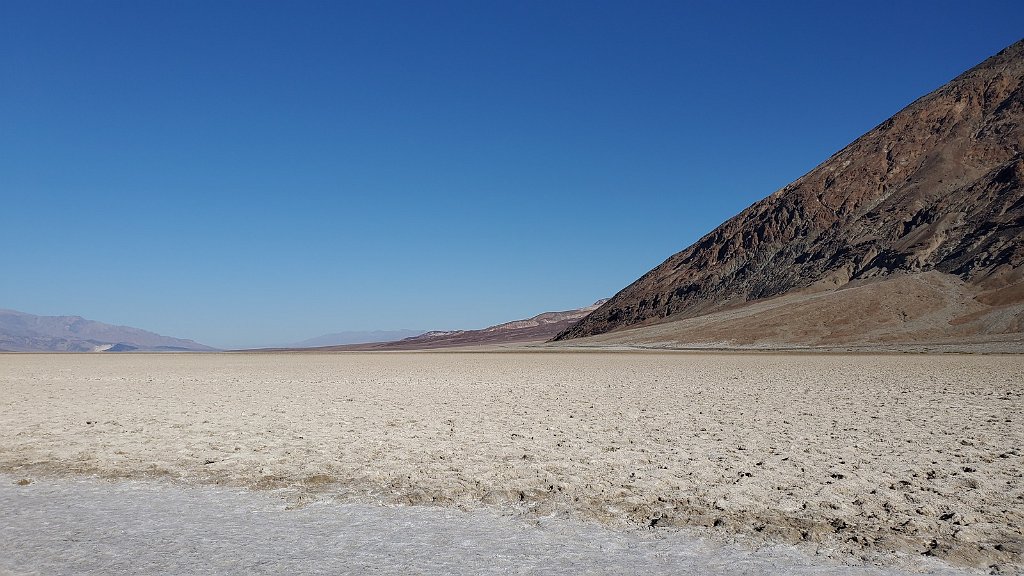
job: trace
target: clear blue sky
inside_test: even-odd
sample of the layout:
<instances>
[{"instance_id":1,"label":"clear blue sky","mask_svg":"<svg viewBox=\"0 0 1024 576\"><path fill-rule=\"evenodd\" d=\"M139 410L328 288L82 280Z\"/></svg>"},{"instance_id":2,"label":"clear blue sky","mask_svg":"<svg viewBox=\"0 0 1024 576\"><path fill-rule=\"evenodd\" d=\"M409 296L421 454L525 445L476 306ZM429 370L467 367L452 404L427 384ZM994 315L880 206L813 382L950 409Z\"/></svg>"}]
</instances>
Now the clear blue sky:
<instances>
[{"instance_id":1,"label":"clear blue sky","mask_svg":"<svg viewBox=\"0 0 1024 576\"><path fill-rule=\"evenodd\" d=\"M0 0L0 306L38 314L74 314L227 347L285 343L339 330L479 327L548 310L573 308L610 295L740 210L793 180L899 109L1024 35L1024 2L756 2L285 2Z\"/></svg>"}]
</instances>

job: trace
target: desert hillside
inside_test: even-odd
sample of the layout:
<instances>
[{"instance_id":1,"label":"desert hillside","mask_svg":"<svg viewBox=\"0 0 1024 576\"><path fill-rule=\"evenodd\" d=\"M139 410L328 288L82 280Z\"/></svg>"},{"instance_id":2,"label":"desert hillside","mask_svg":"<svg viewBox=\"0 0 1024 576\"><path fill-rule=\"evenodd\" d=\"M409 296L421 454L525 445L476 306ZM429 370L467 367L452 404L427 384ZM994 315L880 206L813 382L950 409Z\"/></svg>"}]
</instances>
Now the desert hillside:
<instances>
[{"instance_id":1,"label":"desert hillside","mask_svg":"<svg viewBox=\"0 0 1024 576\"><path fill-rule=\"evenodd\" d=\"M1024 41L1019 41L899 112L799 179L753 205L632 283L600 308L555 337L564 340L610 333L603 340L687 342L825 344L967 340L1020 341L1024 328L1024 193Z\"/></svg>"},{"instance_id":2,"label":"desert hillside","mask_svg":"<svg viewBox=\"0 0 1024 576\"><path fill-rule=\"evenodd\" d=\"M548 340L604 304L608 300L600 300L589 306L565 311L545 312L526 319L516 320L474 330L458 330L432 331L395 341L319 347L316 350L335 351L375 350L415 350L453 348L473 346L538 343Z\"/></svg>"}]
</instances>

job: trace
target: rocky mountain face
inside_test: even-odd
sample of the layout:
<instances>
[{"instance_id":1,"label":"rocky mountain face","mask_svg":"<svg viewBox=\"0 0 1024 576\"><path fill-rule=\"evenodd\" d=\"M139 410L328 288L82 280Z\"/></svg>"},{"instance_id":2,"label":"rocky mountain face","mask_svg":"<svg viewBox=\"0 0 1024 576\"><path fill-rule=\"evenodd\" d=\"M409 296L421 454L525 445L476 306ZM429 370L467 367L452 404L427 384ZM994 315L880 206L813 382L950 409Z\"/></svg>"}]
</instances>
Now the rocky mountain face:
<instances>
[{"instance_id":1,"label":"rocky mountain face","mask_svg":"<svg viewBox=\"0 0 1024 576\"><path fill-rule=\"evenodd\" d=\"M952 276L970 303L970 314L984 313L977 306L1011 307L1001 321L984 323L977 330L1024 331L1024 186L1024 44L1021 40L886 120L801 178L751 206L625 288L604 305L556 337L564 340L718 313L784 295L830 293L905 276L932 272Z\"/></svg>"},{"instance_id":2,"label":"rocky mountain face","mask_svg":"<svg viewBox=\"0 0 1024 576\"><path fill-rule=\"evenodd\" d=\"M548 340L602 305L608 300L602 300L583 308L566 311L542 313L528 319L513 321L477 330L432 331L397 341L381 343L325 348L343 350L407 350L518 343L541 342Z\"/></svg>"},{"instance_id":3,"label":"rocky mountain face","mask_svg":"<svg viewBox=\"0 0 1024 576\"><path fill-rule=\"evenodd\" d=\"M135 328L111 325L89 320L76 316L40 316L9 310L0 310L0 350L11 351L80 352L169 351L209 351L214 349L192 341L168 337Z\"/></svg>"}]
</instances>

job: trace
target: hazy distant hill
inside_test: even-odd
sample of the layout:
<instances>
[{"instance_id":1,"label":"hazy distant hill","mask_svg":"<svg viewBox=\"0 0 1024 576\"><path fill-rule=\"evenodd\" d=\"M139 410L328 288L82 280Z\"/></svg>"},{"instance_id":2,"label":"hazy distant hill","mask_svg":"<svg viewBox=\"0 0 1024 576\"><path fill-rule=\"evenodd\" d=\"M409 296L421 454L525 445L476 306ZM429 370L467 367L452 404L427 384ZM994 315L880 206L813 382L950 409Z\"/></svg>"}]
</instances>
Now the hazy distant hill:
<instances>
[{"instance_id":1,"label":"hazy distant hill","mask_svg":"<svg viewBox=\"0 0 1024 576\"><path fill-rule=\"evenodd\" d=\"M598 308L606 300L601 300L593 305L578 309L556 312L546 312L527 319L513 321L477 330L432 331L393 342L344 346L326 348L326 350L405 350L428 349L484 345L537 342L546 341L581 318Z\"/></svg>"},{"instance_id":2,"label":"hazy distant hill","mask_svg":"<svg viewBox=\"0 0 1024 576\"><path fill-rule=\"evenodd\" d=\"M77 316L40 316L9 310L0 310L0 350L11 351L44 351L77 352L108 351L114 352L131 351L209 351L214 349L189 340L168 337L135 328L111 325L84 319Z\"/></svg>"},{"instance_id":3,"label":"hazy distant hill","mask_svg":"<svg viewBox=\"0 0 1024 576\"><path fill-rule=\"evenodd\" d=\"M378 330L376 331L346 331L328 334L296 343L291 347L300 348L317 347L367 343L388 342L400 340L421 335L426 331L420 330Z\"/></svg>"},{"instance_id":4,"label":"hazy distant hill","mask_svg":"<svg viewBox=\"0 0 1024 576\"><path fill-rule=\"evenodd\" d=\"M622 290L599 309L558 335L558 341L602 334L605 342L686 342L830 344L874 342L1021 341L1024 318L1024 40L1013 45L896 114L788 186L748 208Z\"/></svg>"}]
</instances>

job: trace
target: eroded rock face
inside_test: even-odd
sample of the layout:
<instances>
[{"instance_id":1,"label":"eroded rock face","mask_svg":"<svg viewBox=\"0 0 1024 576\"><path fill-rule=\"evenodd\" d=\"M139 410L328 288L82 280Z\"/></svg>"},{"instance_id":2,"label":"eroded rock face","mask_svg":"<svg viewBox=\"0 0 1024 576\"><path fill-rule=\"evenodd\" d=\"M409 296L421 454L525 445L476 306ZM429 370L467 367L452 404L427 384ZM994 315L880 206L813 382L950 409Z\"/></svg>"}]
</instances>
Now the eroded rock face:
<instances>
[{"instance_id":1,"label":"eroded rock face","mask_svg":"<svg viewBox=\"0 0 1024 576\"><path fill-rule=\"evenodd\" d=\"M835 290L853 281L869 282L895 275L935 270L955 275L984 290L996 290L1023 283L1024 186L1024 41L1020 41L899 112L793 183L758 202L632 283L599 309L556 337L556 341L598 334L630 326L698 316L740 304L802 290Z\"/></svg>"}]
</instances>

